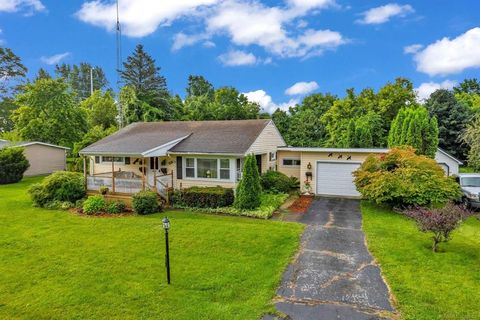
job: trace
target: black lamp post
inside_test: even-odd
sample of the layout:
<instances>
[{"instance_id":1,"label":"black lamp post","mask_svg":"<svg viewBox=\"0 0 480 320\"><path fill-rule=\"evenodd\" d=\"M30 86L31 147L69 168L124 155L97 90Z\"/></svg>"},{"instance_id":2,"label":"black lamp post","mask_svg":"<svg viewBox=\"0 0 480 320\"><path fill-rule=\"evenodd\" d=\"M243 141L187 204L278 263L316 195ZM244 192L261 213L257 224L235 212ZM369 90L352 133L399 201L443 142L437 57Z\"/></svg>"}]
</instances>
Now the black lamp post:
<instances>
[{"instance_id":1,"label":"black lamp post","mask_svg":"<svg viewBox=\"0 0 480 320\"><path fill-rule=\"evenodd\" d=\"M165 260L167 275L167 283L170 284L170 272L169 253L169 247L168 232L170 228L170 222L167 216L161 221L163 222L163 226L165 233L166 253Z\"/></svg>"}]
</instances>

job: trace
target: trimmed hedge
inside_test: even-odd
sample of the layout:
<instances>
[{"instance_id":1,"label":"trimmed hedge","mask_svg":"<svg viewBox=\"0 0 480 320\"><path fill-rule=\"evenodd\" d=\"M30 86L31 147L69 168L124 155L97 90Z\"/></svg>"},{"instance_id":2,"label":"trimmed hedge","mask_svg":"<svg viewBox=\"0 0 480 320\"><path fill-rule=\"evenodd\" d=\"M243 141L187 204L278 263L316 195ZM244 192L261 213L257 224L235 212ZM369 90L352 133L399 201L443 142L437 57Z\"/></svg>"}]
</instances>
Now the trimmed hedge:
<instances>
[{"instance_id":1,"label":"trimmed hedge","mask_svg":"<svg viewBox=\"0 0 480 320\"><path fill-rule=\"evenodd\" d=\"M214 208L230 206L234 203L234 194L233 189L224 188L219 186L216 187L192 187L175 192L172 200L175 205L191 207L204 208Z\"/></svg>"},{"instance_id":2,"label":"trimmed hedge","mask_svg":"<svg viewBox=\"0 0 480 320\"><path fill-rule=\"evenodd\" d=\"M9 148L0 149L0 184L6 184L19 182L23 177L24 172L28 169L30 165L23 152L24 150L23 148L13 147L7 147Z\"/></svg>"},{"instance_id":3,"label":"trimmed hedge","mask_svg":"<svg viewBox=\"0 0 480 320\"><path fill-rule=\"evenodd\" d=\"M299 187L298 179L294 177L290 177L278 171L269 170L261 176L261 185L264 191L274 193L289 193L291 190Z\"/></svg>"}]
</instances>

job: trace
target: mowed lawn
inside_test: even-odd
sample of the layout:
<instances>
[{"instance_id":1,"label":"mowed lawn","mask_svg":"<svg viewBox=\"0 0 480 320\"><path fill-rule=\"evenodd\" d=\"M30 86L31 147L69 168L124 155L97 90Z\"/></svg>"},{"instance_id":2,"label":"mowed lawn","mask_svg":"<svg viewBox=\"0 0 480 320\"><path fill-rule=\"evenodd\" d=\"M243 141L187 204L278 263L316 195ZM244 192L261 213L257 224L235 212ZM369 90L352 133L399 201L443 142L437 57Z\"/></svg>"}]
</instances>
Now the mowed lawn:
<instances>
[{"instance_id":1,"label":"mowed lawn","mask_svg":"<svg viewBox=\"0 0 480 320\"><path fill-rule=\"evenodd\" d=\"M0 318L45 319L57 318L96 319L135 319L144 318L167 319L259 319L262 313L274 310L271 300L285 268L297 249L303 227L298 224L170 211L162 214L113 218L82 217L63 211L52 211L32 207L26 189L41 178L27 178L21 183L0 187ZM171 262L172 284L167 286L164 262L165 244L161 220L166 213L171 220Z\"/></svg>"},{"instance_id":2,"label":"mowed lawn","mask_svg":"<svg viewBox=\"0 0 480 320\"><path fill-rule=\"evenodd\" d=\"M418 231L414 222L398 214L386 209L382 209L369 203L362 203L363 223L369 249L381 266L382 272L390 286L398 302L398 307L405 319L428 320L438 319L465 320L480 319L480 221L472 217L465 222L462 227L454 232L451 242L439 245L441 252L435 254L431 250L431 236Z\"/></svg>"}]
</instances>

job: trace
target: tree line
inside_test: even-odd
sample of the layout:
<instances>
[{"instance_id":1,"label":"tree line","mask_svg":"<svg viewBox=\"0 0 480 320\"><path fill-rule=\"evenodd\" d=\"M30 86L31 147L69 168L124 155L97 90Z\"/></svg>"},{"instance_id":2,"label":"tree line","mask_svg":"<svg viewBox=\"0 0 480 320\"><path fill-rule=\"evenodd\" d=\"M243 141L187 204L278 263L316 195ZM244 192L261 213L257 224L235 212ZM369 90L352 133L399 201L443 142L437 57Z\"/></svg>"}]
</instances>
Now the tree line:
<instances>
[{"instance_id":1,"label":"tree line","mask_svg":"<svg viewBox=\"0 0 480 320\"><path fill-rule=\"evenodd\" d=\"M73 147L75 153L83 147L94 142L128 124L140 121L213 120L272 118L289 145L317 147L350 147L365 148L413 145L419 153L433 156L437 145L480 170L480 134L479 130L480 106L480 83L475 79L467 79L451 90L440 89L434 92L426 101L418 102L412 83L408 79L398 78L376 91L370 88L363 89L358 93L353 89L348 89L342 98L332 94L315 93L307 96L298 104L290 107L288 111L278 109L271 115L262 111L259 104L248 100L246 96L233 87L216 88L206 79L199 75L190 75L183 100L178 94L173 94L168 90L167 81L153 57L147 53L142 45L138 45L124 63L119 73L122 86L117 94L110 88L102 67L84 63L76 65L61 64L56 66L52 76L44 69L39 70L33 79L26 79L27 69L18 57L8 48L0 47L0 134L6 140L38 140Z\"/></svg>"}]
</instances>

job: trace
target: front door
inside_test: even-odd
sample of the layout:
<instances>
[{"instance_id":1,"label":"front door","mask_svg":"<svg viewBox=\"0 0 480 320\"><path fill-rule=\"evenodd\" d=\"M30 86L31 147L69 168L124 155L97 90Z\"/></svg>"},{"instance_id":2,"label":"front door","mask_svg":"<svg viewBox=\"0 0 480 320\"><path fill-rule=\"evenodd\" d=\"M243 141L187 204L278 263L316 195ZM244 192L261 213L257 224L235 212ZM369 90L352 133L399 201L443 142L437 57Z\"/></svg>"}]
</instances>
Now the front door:
<instances>
[{"instance_id":1,"label":"front door","mask_svg":"<svg viewBox=\"0 0 480 320\"><path fill-rule=\"evenodd\" d=\"M150 157L149 160L149 164L147 172L148 182L150 186L153 186L155 177L159 177L168 173L167 166L167 159L163 157Z\"/></svg>"},{"instance_id":2,"label":"front door","mask_svg":"<svg viewBox=\"0 0 480 320\"><path fill-rule=\"evenodd\" d=\"M262 155L256 155L255 158L256 156L256 161L258 169L259 174L262 174Z\"/></svg>"}]
</instances>

